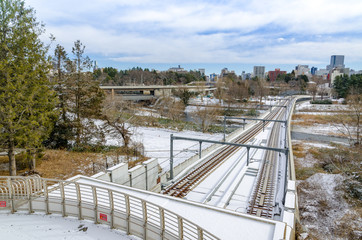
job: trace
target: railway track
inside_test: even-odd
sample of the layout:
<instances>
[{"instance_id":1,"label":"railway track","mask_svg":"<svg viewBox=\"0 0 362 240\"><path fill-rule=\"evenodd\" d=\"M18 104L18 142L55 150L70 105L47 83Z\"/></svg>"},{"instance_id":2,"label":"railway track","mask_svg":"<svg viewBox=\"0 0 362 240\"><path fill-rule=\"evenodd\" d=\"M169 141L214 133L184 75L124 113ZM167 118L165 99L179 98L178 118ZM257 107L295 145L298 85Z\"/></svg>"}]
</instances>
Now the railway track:
<instances>
[{"instance_id":1,"label":"railway track","mask_svg":"<svg viewBox=\"0 0 362 240\"><path fill-rule=\"evenodd\" d=\"M267 151L263 160L262 167L258 175L256 183L253 194L249 202L249 205L247 209L248 214L259 216L257 217L273 218L273 212L275 204L275 192L278 167L278 157L276 152L271 151ZM276 147L279 140L279 136L281 125L280 123L276 123L272 130L268 144L269 147ZM278 117L279 121L282 118L283 112ZM286 111L285 109L282 111Z\"/></svg>"},{"instance_id":2,"label":"railway track","mask_svg":"<svg viewBox=\"0 0 362 240\"><path fill-rule=\"evenodd\" d=\"M227 146L218 152L213 156L206 160L196 169L192 171L167 188L163 193L171 196L180 197L184 197L194 188L223 162L236 151L240 148L232 146ZM247 131L242 135L235 140L234 142L243 144L247 142L263 130L263 123L259 122L252 128ZM266 119L273 119L281 112L280 109L276 109L267 115ZM269 123L265 124L268 125Z\"/></svg>"}]
</instances>

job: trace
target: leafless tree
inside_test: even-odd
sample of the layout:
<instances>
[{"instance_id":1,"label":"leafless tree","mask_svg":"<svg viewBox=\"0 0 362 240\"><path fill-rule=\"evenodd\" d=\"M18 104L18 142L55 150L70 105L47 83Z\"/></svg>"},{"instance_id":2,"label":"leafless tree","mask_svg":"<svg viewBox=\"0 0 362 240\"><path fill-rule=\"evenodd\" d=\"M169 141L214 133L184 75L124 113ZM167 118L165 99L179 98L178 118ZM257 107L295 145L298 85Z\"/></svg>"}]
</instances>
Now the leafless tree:
<instances>
[{"instance_id":1,"label":"leafless tree","mask_svg":"<svg viewBox=\"0 0 362 240\"><path fill-rule=\"evenodd\" d=\"M198 122L200 123L201 128L203 132L207 132L208 131L211 124L215 122L220 114L220 106L218 105L209 105L207 104L203 106L200 105L196 106L196 111L192 114L194 119Z\"/></svg>"},{"instance_id":2,"label":"leafless tree","mask_svg":"<svg viewBox=\"0 0 362 240\"><path fill-rule=\"evenodd\" d=\"M349 109L349 111L344 117L338 116L334 117L333 122L334 125L341 134L348 137L352 145L361 145L361 128L360 124L361 120L362 104L362 94L359 94L352 90L350 95L346 98Z\"/></svg>"},{"instance_id":3,"label":"leafless tree","mask_svg":"<svg viewBox=\"0 0 362 240\"><path fill-rule=\"evenodd\" d=\"M169 96L167 96L160 100L160 101L158 105L159 111L162 116L175 120L182 118L184 115L185 106L182 101L177 101L176 99Z\"/></svg>"},{"instance_id":4,"label":"leafless tree","mask_svg":"<svg viewBox=\"0 0 362 240\"><path fill-rule=\"evenodd\" d=\"M216 90L214 94L215 94L215 97L219 99L219 101L220 105L225 98L225 85L222 78L218 78L216 82Z\"/></svg>"},{"instance_id":5,"label":"leafless tree","mask_svg":"<svg viewBox=\"0 0 362 240\"><path fill-rule=\"evenodd\" d=\"M108 133L116 137L121 137L125 148L129 148L130 140L131 142L132 130L133 126L132 124L134 120L134 113L135 109L131 105L126 103L122 101L118 101L108 96L104 102L102 115L105 122L104 130Z\"/></svg>"},{"instance_id":6,"label":"leafless tree","mask_svg":"<svg viewBox=\"0 0 362 240\"><path fill-rule=\"evenodd\" d=\"M313 102L314 101L318 92L318 82L319 78L316 76L312 76L312 78L310 82L309 81L307 89L309 93L310 94L312 95Z\"/></svg>"}]
</instances>

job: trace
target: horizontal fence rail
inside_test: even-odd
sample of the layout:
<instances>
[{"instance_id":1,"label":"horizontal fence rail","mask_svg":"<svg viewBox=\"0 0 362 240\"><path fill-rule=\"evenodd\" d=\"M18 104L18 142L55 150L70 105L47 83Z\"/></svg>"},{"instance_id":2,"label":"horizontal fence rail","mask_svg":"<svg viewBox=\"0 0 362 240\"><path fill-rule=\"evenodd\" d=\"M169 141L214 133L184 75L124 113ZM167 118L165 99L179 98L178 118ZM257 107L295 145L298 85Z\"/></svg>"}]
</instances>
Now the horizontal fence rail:
<instances>
[{"instance_id":1,"label":"horizontal fence rail","mask_svg":"<svg viewBox=\"0 0 362 240\"><path fill-rule=\"evenodd\" d=\"M27 211L28 213L39 212L43 212L47 214L55 213L64 216L72 216L93 221L97 223L107 224L112 228L123 230L128 234L137 236L146 239L220 239L188 220L169 210L155 204L134 196L109 188L96 186L89 184L80 183L73 181L65 181L42 178L38 176L22 177L0 177L0 211L7 211L13 213L17 211Z\"/></svg>"}]
</instances>

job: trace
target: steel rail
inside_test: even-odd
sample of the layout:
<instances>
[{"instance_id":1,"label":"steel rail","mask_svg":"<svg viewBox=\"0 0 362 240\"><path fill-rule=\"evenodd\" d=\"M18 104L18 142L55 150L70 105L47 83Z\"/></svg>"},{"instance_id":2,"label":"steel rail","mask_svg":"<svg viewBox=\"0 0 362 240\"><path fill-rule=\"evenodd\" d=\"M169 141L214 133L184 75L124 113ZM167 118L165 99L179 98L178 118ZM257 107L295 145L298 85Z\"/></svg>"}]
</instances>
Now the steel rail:
<instances>
[{"instance_id":1,"label":"steel rail","mask_svg":"<svg viewBox=\"0 0 362 240\"><path fill-rule=\"evenodd\" d=\"M275 202L275 189L276 173L278 169L277 161L277 157L274 152L267 151L262 164L262 168L258 177L257 183L254 189L254 193L250 199L248 208L247 213L261 217L272 218ZM268 146L273 147L279 142L279 136L281 124L280 123L276 123L272 130L270 140L269 138ZM277 118L281 118L283 113L279 113L281 114ZM286 111L286 109L283 110Z\"/></svg>"},{"instance_id":2,"label":"steel rail","mask_svg":"<svg viewBox=\"0 0 362 240\"><path fill-rule=\"evenodd\" d=\"M173 196L179 197L183 197L195 187L209 174L211 170L219 166L229 156L238 149L237 147L227 146L213 156L203 162L199 167L180 179L176 182L167 188L163 193ZM248 130L243 134L235 140L235 143L243 144L259 133L263 128L263 123L259 122L252 128ZM273 119L278 113L280 109L271 112L267 115L266 119Z\"/></svg>"}]
</instances>

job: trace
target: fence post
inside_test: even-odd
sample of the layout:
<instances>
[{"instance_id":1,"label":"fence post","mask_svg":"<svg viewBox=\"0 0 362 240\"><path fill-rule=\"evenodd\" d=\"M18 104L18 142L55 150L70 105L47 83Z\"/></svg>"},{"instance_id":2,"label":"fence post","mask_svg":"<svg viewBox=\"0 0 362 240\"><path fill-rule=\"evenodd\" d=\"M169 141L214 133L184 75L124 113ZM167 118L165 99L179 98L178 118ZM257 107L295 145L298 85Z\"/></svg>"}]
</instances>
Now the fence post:
<instances>
[{"instance_id":1,"label":"fence post","mask_svg":"<svg viewBox=\"0 0 362 240\"><path fill-rule=\"evenodd\" d=\"M26 178L25 181L26 188L28 201L28 212L30 215L33 211L32 206L32 191L30 185L30 179L28 178Z\"/></svg>"},{"instance_id":2,"label":"fence post","mask_svg":"<svg viewBox=\"0 0 362 240\"><path fill-rule=\"evenodd\" d=\"M165 227L165 223L164 208L163 210L160 206L159 208L160 218L160 235L161 239L164 239Z\"/></svg>"},{"instance_id":3,"label":"fence post","mask_svg":"<svg viewBox=\"0 0 362 240\"><path fill-rule=\"evenodd\" d=\"M250 156L249 154L250 148L250 147L247 147L247 167L249 165L250 159L249 160Z\"/></svg>"},{"instance_id":4,"label":"fence post","mask_svg":"<svg viewBox=\"0 0 362 240\"><path fill-rule=\"evenodd\" d=\"M183 220L182 218L178 216L178 229L179 239L182 240L183 240Z\"/></svg>"},{"instance_id":5,"label":"fence post","mask_svg":"<svg viewBox=\"0 0 362 240\"><path fill-rule=\"evenodd\" d=\"M223 127L223 140L225 143L226 139L226 116L224 116Z\"/></svg>"},{"instance_id":6,"label":"fence post","mask_svg":"<svg viewBox=\"0 0 362 240\"><path fill-rule=\"evenodd\" d=\"M282 202L284 203L282 204L285 204L285 200L287 191L287 187L288 175L288 161L289 149L287 148L285 152L285 156L286 160L285 165L285 169L284 184L284 197Z\"/></svg>"},{"instance_id":7,"label":"fence post","mask_svg":"<svg viewBox=\"0 0 362 240\"><path fill-rule=\"evenodd\" d=\"M197 228L198 234L198 240L203 240L204 239L203 236L203 230L199 227Z\"/></svg>"},{"instance_id":8,"label":"fence post","mask_svg":"<svg viewBox=\"0 0 362 240\"><path fill-rule=\"evenodd\" d=\"M143 164L145 168L145 184L146 182L145 186L145 190L148 190L148 175L147 164Z\"/></svg>"},{"instance_id":9,"label":"fence post","mask_svg":"<svg viewBox=\"0 0 362 240\"><path fill-rule=\"evenodd\" d=\"M75 186L77 197L78 214L78 219L80 220L84 219L82 217L82 208L81 195L79 183L75 183L77 182L73 183L75 184Z\"/></svg>"},{"instance_id":10,"label":"fence post","mask_svg":"<svg viewBox=\"0 0 362 240\"><path fill-rule=\"evenodd\" d=\"M142 201L143 218L143 228L144 232L143 235L143 239L147 239L147 224L148 220L147 211L147 205L145 201Z\"/></svg>"},{"instance_id":11,"label":"fence post","mask_svg":"<svg viewBox=\"0 0 362 240\"><path fill-rule=\"evenodd\" d=\"M64 185L62 181L59 182L61 197L62 212L62 216L65 217L66 215L65 200L65 198Z\"/></svg>"},{"instance_id":12,"label":"fence post","mask_svg":"<svg viewBox=\"0 0 362 240\"><path fill-rule=\"evenodd\" d=\"M94 219L95 217L94 221L97 225L98 221L98 205L97 194L96 187L92 186L93 201L94 207Z\"/></svg>"},{"instance_id":13,"label":"fence post","mask_svg":"<svg viewBox=\"0 0 362 240\"><path fill-rule=\"evenodd\" d=\"M110 209L110 227L113 228L114 228L114 205L113 194L112 190L108 190L109 199Z\"/></svg>"},{"instance_id":14,"label":"fence post","mask_svg":"<svg viewBox=\"0 0 362 240\"><path fill-rule=\"evenodd\" d=\"M173 134L171 134L170 137L170 179L173 179L174 175L173 177Z\"/></svg>"},{"instance_id":15,"label":"fence post","mask_svg":"<svg viewBox=\"0 0 362 240\"><path fill-rule=\"evenodd\" d=\"M49 214L49 201L48 190L47 181L45 178L43 181L44 195L45 209L45 213L48 214Z\"/></svg>"},{"instance_id":16,"label":"fence post","mask_svg":"<svg viewBox=\"0 0 362 240\"><path fill-rule=\"evenodd\" d=\"M14 213L15 211L14 200L13 193L14 195L13 190L12 181L11 177L9 177L7 178L8 182L9 196L11 204L11 213Z\"/></svg>"},{"instance_id":17,"label":"fence post","mask_svg":"<svg viewBox=\"0 0 362 240\"><path fill-rule=\"evenodd\" d=\"M202 141L199 141L199 159L201 159L202 155Z\"/></svg>"},{"instance_id":18,"label":"fence post","mask_svg":"<svg viewBox=\"0 0 362 240\"><path fill-rule=\"evenodd\" d=\"M130 203L129 196L127 195L125 195L125 199L126 211L126 234L129 235L130 235Z\"/></svg>"}]
</instances>

